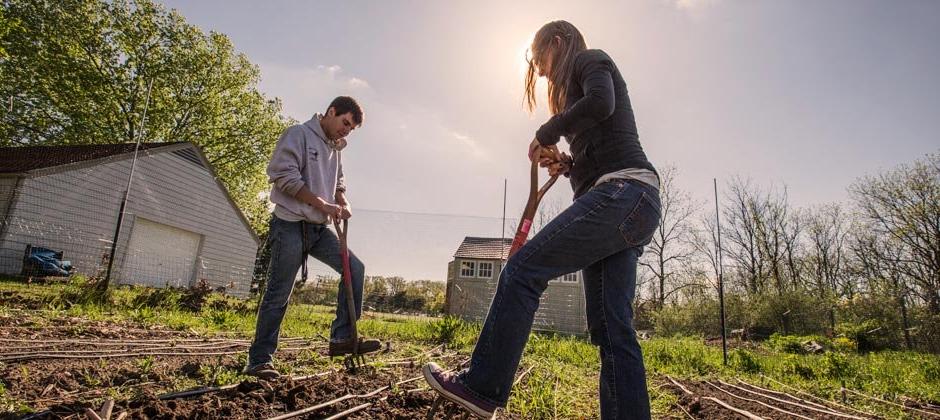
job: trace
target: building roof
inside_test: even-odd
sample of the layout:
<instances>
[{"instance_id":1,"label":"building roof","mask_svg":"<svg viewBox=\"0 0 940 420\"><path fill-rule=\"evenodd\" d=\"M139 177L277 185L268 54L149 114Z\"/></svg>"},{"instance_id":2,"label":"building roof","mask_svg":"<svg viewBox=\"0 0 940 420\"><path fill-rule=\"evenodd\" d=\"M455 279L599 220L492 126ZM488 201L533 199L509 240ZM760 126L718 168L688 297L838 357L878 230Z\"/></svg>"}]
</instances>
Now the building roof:
<instances>
[{"instance_id":1,"label":"building roof","mask_svg":"<svg viewBox=\"0 0 940 420\"><path fill-rule=\"evenodd\" d=\"M120 144L71 145L45 146L28 146L0 147L0 173L20 173L80 162L104 158L134 152L135 143L122 143ZM140 151L178 144L176 141L172 143L140 143Z\"/></svg>"},{"instance_id":2,"label":"building roof","mask_svg":"<svg viewBox=\"0 0 940 420\"><path fill-rule=\"evenodd\" d=\"M456 258L493 259L499 259L504 260L508 258L508 253L512 242L512 238L494 238L472 237L465 237L454 256Z\"/></svg>"},{"instance_id":3,"label":"building roof","mask_svg":"<svg viewBox=\"0 0 940 420\"><path fill-rule=\"evenodd\" d=\"M42 169L62 167L51 171L65 171L73 169L69 165L85 162L89 165L95 165L94 161L122 155L129 157L135 151L135 143L120 143L116 144L79 145L0 147L0 174L24 174ZM190 142L162 142L160 143L141 143L139 148L140 156L166 152L172 152L208 170L210 176L224 193L228 202L235 210L240 220L256 242L260 244L260 239L242 211L235 202L230 193L206 158L200 147Z\"/></svg>"}]
</instances>

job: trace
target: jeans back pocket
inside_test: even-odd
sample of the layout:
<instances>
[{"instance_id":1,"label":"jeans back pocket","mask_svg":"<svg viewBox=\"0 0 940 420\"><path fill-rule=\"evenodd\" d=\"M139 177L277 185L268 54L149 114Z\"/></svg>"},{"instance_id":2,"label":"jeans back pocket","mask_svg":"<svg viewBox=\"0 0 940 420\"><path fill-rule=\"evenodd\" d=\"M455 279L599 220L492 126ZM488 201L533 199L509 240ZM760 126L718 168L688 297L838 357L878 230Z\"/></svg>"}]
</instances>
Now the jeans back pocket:
<instances>
[{"instance_id":1,"label":"jeans back pocket","mask_svg":"<svg viewBox=\"0 0 940 420\"><path fill-rule=\"evenodd\" d=\"M659 225L661 213L659 197L643 191L633 208L625 218L619 227L621 233L628 247L633 247L644 246L650 243L652 237Z\"/></svg>"}]
</instances>

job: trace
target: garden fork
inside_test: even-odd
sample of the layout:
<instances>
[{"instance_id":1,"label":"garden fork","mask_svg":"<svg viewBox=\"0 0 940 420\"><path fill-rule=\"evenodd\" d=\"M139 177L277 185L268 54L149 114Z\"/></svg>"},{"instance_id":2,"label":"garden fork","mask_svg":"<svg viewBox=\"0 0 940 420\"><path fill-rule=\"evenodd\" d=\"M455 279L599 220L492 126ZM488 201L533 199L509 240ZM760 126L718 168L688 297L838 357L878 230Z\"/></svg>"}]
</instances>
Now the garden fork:
<instances>
[{"instance_id":1,"label":"garden fork","mask_svg":"<svg viewBox=\"0 0 940 420\"><path fill-rule=\"evenodd\" d=\"M334 227L339 238L341 247L340 251L341 255L343 270L343 282L345 289L347 310L351 331L351 338L353 341L353 348L352 353L345 357L343 363L348 371L353 372L367 365L364 355L359 353L359 341L357 329L357 315L354 298L354 292L352 284L352 278L347 238L348 238L348 220L343 219L341 228L339 221L334 219Z\"/></svg>"}]
</instances>

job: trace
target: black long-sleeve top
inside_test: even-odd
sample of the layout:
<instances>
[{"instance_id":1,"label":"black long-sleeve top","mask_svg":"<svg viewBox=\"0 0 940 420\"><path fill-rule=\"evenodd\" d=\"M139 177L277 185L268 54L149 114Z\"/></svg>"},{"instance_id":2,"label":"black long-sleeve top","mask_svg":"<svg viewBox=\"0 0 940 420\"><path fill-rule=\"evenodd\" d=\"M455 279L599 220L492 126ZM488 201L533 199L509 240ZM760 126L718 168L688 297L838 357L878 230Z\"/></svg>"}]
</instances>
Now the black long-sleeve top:
<instances>
[{"instance_id":1,"label":"black long-sleeve top","mask_svg":"<svg viewBox=\"0 0 940 420\"><path fill-rule=\"evenodd\" d=\"M555 145L563 135L569 143L573 161L569 175L576 198L590 189L601 175L627 168L642 168L657 172L648 160L639 142L635 120L625 81L611 58L603 50L584 50L575 57L575 67L568 85L565 109L555 115L538 129L536 137L543 146Z\"/></svg>"}]
</instances>

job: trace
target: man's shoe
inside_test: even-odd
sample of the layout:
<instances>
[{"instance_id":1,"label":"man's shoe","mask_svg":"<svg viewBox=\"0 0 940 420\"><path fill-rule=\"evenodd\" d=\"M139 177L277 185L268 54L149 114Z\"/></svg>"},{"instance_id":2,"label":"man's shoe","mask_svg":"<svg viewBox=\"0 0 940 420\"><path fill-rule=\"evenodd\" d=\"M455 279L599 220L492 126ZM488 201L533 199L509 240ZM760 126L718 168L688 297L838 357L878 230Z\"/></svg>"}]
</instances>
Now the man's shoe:
<instances>
[{"instance_id":1,"label":"man's shoe","mask_svg":"<svg viewBox=\"0 0 940 420\"><path fill-rule=\"evenodd\" d=\"M458 380L456 373L450 372L446 372L435 363L432 362L425 365L422 370L423 375L430 386L442 396L448 400L458 404L478 417L486 419L490 419L494 417L494 413L498 407L475 396Z\"/></svg>"},{"instance_id":2,"label":"man's shoe","mask_svg":"<svg viewBox=\"0 0 940 420\"><path fill-rule=\"evenodd\" d=\"M256 377L263 380L272 380L276 379L280 377L280 373L274 369L273 363L267 362L269 363L265 363L253 366L246 367L243 373L247 375Z\"/></svg>"},{"instance_id":3,"label":"man's shoe","mask_svg":"<svg viewBox=\"0 0 940 420\"><path fill-rule=\"evenodd\" d=\"M343 341L330 341L328 353L329 357L334 357L341 356L353 353L353 349L354 341L350 339ZM381 341L374 339L364 339L360 338L358 346L358 354L365 354L374 352L382 348Z\"/></svg>"}]
</instances>

